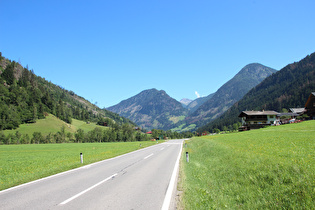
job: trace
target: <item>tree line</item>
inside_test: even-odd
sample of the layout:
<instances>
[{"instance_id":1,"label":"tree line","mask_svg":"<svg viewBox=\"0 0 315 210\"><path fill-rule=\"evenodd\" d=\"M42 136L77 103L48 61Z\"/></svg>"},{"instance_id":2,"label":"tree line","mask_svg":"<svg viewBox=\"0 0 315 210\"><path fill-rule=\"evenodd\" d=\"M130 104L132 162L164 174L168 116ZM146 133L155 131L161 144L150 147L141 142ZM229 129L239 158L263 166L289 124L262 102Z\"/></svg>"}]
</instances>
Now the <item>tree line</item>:
<instances>
[{"instance_id":1,"label":"tree line","mask_svg":"<svg viewBox=\"0 0 315 210\"><path fill-rule=\"evenodd\" d=\"M75 133L67 132L64 125L59 131L55 133L51 133L44 135L40 132L34 132L31 136L28 134L21 134L18 130L13 134L9 134L6 136L0 131L0 144L37 144L60 143L92 143L99 142L97 143L108 142L122 142L145 141L161 139L170 139L189 138L193 136L192 132L180 133L153 129L151 135L144 133L139 130L134 130L133 126L129 124L124 124L118 128L112 128L104 129L97 127L91 131L86 132L82 129L78 129Z\"/></svg>"},{"instance_id":2,"label":"tree line","mask_svg":"<svg viewBox=\"0 0 315 210\"><path fill-rule=\"evenodd\" d=\"M64 125L59 131L55 133L51 133L44 135L40 132L34 132L31 136L28 134L22 134L18 131L15 132L15 134L10 134L6 136L2 133L0 133L0 144L36 144L59 143L77 143L112 142L144 141L149 140L149 136L139 131L134 131L132 127L128 124L124 124L119 130L112 128L104 129L97 127L90 131L86 132L82 129L78 129L75 133L67 132Z\"/></svg>"}]
</instances>

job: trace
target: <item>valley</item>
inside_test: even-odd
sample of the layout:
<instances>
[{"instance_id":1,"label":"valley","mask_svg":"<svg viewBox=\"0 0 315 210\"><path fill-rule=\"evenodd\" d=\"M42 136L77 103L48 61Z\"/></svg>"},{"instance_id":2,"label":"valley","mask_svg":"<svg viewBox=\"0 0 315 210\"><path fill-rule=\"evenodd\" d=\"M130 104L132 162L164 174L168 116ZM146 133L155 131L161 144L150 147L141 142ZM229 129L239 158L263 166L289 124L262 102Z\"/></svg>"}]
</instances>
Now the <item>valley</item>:
<instances>
[{"instance_id":1,"label":"valley","mask_svg":"<svg viewBox=\"0 0 315 210\"><path fill-rule=\"evenodd\" d=\"M289 65L278 71L258 63L249 64L244 67L232 78L225 83L215 92L204 97L200 97L194 100L186 99L178 101L171 97L163 90L158 90L154 88L141 91L140 93L113 106L102 109L81 97L36 75L26 68L1 56L0 64L2 87L1 91L3 95L0 108L4 110L1 117L9 120L1 120L0 128L5 131L5 135L12 135L29 127L33 132L31 124L46 118L46 114L50 120L52 115L63 121L67 132L72 133L77 132L76 123L83 121L87 124L80 129L89 133L89 128L94 129L93 124L106 125L114 130L121 129L123 124L129 124L129 127L137 127L143 131L139 136L144 136L144 133L153 129L180 133L189 132L211 132L215 129L224 130L232 130L241 124L237 117L240 111L251 109L255 110L270 109L280 112L283 108L288 109L292 107L303 107L309 93L315 89L313 80L314 74L314 53L299 61ZM60 125L56 126L48 126L55 132L60 131ZM50 132L40 128L45 134ZM299 88L292 90L292 85ZM274 91L271 99L270 90ZM69 134L69 139L75 139Z\"/></svg>"},{"instance_id":2,"label":"valley","mask_svg":"<svg viewBox=\"0 0 315 210\"><path fill-rule=\"evenodd\" d=\"M296 1L125 1L19 1L1 0L0 64L0 210L23 209L101 209L173 210L244 209L314 209L315 199L315 34L315 1L308 0Z\"/></svg>"}]
</instances>

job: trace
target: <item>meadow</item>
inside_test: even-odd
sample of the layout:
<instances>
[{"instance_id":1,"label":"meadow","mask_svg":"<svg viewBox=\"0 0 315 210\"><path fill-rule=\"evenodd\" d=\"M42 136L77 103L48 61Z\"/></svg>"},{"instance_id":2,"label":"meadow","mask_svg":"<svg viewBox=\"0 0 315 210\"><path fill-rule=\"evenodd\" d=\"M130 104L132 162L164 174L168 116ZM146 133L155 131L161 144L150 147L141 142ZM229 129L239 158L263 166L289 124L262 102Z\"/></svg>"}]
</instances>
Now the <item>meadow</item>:
<instances>
[{"instance_id":1,"label":"meadow","mask_svg":"<svg viewBox=\"0 0 315 210\"><path fill-rule=\"evenodd\" d=\"M5 136L9 134L14 134L18 131L19 133L23 135L27 134L30 136L32 136L34 132L40 132L44 135L46 136L50 133L56 133L60 131L63 125L65 127L65 131L71 133L75 133L78 129L82 129L85 132L91 131L97 127L101 128L102 129L108 129L107 127L96 125L96 123L89 123L89 124L83 121L72 119L72 124L69 124L57 118L56 116L49 114L49 115L44 118L46 119L40 119L35 122L37 123L25 124L21 124L18 129L10 130L6 130L2 131Z\"/></svg>"},{"instance_id":2,"label":"meadow","mask_svg":"<svg viewBox=\"0 0 315 210\"><path fill-rule=\"evenodd\" d=\"M61 172L95 162L110 158L152 145L157 143L150 141L142 141L140 142L126 142L104 143L80 143L58 144L37 144L15 145L0 145L0 190L1 190L34 180ZM80 153L83 153L84 164L81 164L80 159Z\"/></svg>"},{"instance_id":3,"label":"meadow","mask_svg":"<svg viewBox=\"0 0 315 210\"><path fill-rule=\"evenodd\" d=\"M236 133L197 137L187 142L187 148L184 148L183 153L188 152L190 160L187 164L185 157L181 161L180 182L178 188L182 192L180 198L180 208L185 209L305 209L314 209L315 199L315 121L308 121L302 123L285 125Z\"/></svg>"}]
</instances>

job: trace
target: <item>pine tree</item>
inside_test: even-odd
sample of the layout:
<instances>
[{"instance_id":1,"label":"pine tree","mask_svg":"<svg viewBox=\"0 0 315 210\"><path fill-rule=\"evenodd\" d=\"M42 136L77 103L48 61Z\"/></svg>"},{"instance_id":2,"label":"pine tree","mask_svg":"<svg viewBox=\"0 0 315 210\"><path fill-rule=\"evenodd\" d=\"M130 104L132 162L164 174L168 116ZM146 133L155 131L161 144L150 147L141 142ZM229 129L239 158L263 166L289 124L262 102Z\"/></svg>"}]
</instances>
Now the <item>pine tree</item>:
<instances>
[{"instance_id":1,"label":"pine tree","mask_svg":"<svg viewBox=\"0 0 315 210\"><path fill-rule=\"evenodd\" d=\"M14 60L11 64L7 65L7 66L1 76L5 79L6 83L9 85L13 84L14 80L15 80L14 75L14 70L15 64Z\"/></svg>"}]
</instances>

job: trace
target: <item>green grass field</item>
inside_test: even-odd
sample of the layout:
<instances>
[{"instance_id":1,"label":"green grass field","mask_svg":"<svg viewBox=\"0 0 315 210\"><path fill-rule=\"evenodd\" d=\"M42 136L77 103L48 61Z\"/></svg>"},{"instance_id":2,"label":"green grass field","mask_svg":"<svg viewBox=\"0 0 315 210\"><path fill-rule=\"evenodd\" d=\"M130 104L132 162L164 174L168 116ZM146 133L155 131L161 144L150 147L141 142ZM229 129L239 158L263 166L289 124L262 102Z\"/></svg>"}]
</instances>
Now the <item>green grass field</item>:
<instances>
[{"instance_id":1,"label":"green grass field","mask_svg":"<svg viewBox=\"0 0 315 210\"><path fill-rule=\"evenodd\" d=\"M0 190L1 190L47 176L95 162L113 157L123 154L145 147L155 144L157 142L145 142L141 142L115 143L84 143L76 144L78 143L60 144L38 144L16 145L0 145ZM84 164L80 164L80 153L83 153Z\"/></svg>"},{"instance_id":2,"label":"green grass field","mask_svg":"<svg viewBox=\"0 0 315 210\"><path fill-rule=\"evenodd\" d=\"M237 133L210 136L194 138L187 142L187 148L184 148L183 152L189 152L190 162L186 164L186 159L182 157L179 190L183 191L181 198L181 208L186 209L310 209L314 208L315 202L315 121L308 121L304 123L285 125Z\"/></svg>"},{"instance_id":3,"label":"green grass field","mask_svg":"<svg viewBox=\"0 0 315 210\"><path fill-rule=\"evenodd\" d=\"M75 133L78 129L82 129L85 133L86 132L90 131L97 127L99 127L102 129L108 129L107 127L96 125L96 123L89 123L89 124L83 121L72 119L72 124L68 124L54 116L54 115L49 114L45 119L38 119L36 123L28 124L21 124L18 129L12 130L6 130L2 131L6 136L9 134L15 134L18 130L22 135L27 134L30 136L32 136L34 132L40 132L45 136L49 134L50 133L56 133L60 131L62 126L66 126L65 127L66 132Z\"/></svg>"}]
</instances>

